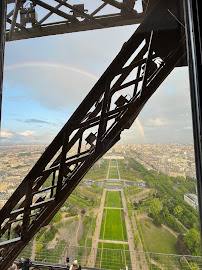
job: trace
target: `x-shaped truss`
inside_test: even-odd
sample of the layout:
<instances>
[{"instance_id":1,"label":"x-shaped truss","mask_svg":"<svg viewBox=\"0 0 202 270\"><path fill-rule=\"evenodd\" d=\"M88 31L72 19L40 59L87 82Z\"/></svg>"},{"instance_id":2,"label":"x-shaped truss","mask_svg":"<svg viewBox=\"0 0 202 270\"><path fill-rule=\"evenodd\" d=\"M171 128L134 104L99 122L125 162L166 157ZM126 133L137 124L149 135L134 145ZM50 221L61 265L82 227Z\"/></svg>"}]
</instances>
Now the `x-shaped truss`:
<instances>
[{"instance_id":1,"label":"x-shaped truss","mask_svg":"<svg viewBox=\"0 0 202 270\"><path fill-rule=\"evenodd\" d=\"M0 269L6 269L41 227L47 225L94 163L120 139L121 132L130 127L148 100L164 80L185 55L185 45L184 28L178 10L182 1L174 0L161 0L148 15L144 21L130 39L125 43L117 56L92 89L40 158L7 202L0 212L0 235L8 239L0 244L5 249L5 255L0 264ZM11 237L14 231L19 235L15 238ZM69 153L75 150L74 155Z\"/></svg>"},{"instance_id":2,"label":"x-shaped truss","mask_svg":"<svg viewBox=\"0 0 202 270\"><path fill-rule=\"evenodd\" d=\"M69 4L67 0L53 0L49 1L35 0L27 1L29 0L8 0L8 8L7 21L8 25L7 34L7 40L14 40L30 38L51 35L98 29L131 24L141 23L144 16L144 12L138 13L135 9L135 4L136 0L124 0L121 2L114 0L94 0L94 4L92 1L84 1L84 4L73 4Z\"/></svg>"}]
</instances>

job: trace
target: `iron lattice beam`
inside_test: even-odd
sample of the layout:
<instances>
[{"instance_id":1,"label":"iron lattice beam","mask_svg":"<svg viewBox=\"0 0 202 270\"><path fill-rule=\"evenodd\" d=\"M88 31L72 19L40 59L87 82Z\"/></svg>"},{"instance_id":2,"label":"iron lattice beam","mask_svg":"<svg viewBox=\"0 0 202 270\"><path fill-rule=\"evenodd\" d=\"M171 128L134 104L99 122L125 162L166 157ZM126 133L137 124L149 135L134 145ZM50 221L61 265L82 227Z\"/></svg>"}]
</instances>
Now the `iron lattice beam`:
<instances>
[{"instance_id":1,"label":"iron lattice beam","mask_svg":"<svg viewBox=\"0 0 202 270\"><path fill-rule=\"evenodd\" d=\"M29 11L26 8L26 0L8 0L8 7L7 22L9 26L6 32L6 37L7 41L17 40L52 35L99 29L126 25L137 24L141 23L144 17L144 12L138 13L135 9L135 0L123 0L123 2L119 2L115 0L97 0L97 7L92 10L89 1L84 1L85 5L71 5L65 0L55 0L57 5L54 6L42 0L30 0L33 5L33 10ZM35 18L36 10L37 10L39 17L36 21L30 21L32 26L22 23L22 16L26 16L29 23L29 16ZM109 13L110 8L106 10L106 7L113 7L113 13ZM58 16L56 20L55 14ZM85 8L91 9L89 11ZM26 15L26 9L28 14Z\"/></svg>"},{"instance_id":2,"label":"iron lattice beam","mask_svg":"<svg viewBox=\"0 0 202 270\"><path fill-rule=\"evenodd\" d=\"M0 237L7 237L8 240L0 243L0 247L4 248L5 253L0 265L0 269L6 269L43 225L47 225L94 163L106 153L120 138L122 131L130 127L148 100L174 68L186 54L185 45L184 28L178 10L182 8L180 0L160 0L155 6L129 40L125 43L117 56L92 89L40 158L10 198L0 212ZM75 148L75 155L69 154Z\"/></svg>"}]
</instances>

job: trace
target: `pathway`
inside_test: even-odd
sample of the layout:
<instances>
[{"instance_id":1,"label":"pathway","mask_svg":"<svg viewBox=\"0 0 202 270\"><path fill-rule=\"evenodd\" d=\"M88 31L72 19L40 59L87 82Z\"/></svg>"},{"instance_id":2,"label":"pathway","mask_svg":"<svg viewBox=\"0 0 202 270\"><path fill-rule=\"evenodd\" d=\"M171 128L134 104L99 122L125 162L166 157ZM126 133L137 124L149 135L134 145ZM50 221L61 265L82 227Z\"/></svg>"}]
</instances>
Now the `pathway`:
<instances>
[{"instance_id":1,"label":"pathway","mask_svg":"<svg viewBox=\"0 0 202 270\"><path fill-rule=\"evenodd\" d=\"M78 215L79 219L78 218L79 221L76 234L75 239L76 237L77 245L78 243L78 235L81 221L81 217L82 216Z\"/></svg>"},{"instance_id":2,"label":"pathway","mask_svg":"<svg viewBox=\"0 0 202 270\"><path fill-rule=\"evenodd\" d=\"M96 179L92 181L97 182L111 180L118 180L126 182L131 182L129 183L133 182L134 183L139 182L139 183L144 181L140 180L136 181L125 179L124 178L122 179L123 178L117 179L119 178L115 179L109 179L106 177L107 178Z\"/></svg>"},{"instance_id":3,"label":"pathway","mask_svg":"<svg viewBox=\"0 0 202 270\"><path fill-rule=\"evenodd\" d=\"M120 173L117 160L116 159L117 168L119 179L121 179Z\"/></svg>"},{"instance_id":4,"label":"pathway","mask_svg":"<svg viewBox=\"0 0 202 270\"><path fill-rule=\"evenodd\" d=\"M111 162L111 159L110 159L108 168L107 173L107 175L105 181L107 179L108 181L109 177L109 174Z\"/></svg>"},{"instance_id":5,"label":"pathway","mask_svg":"<svg viewBox=\"0 0 202 270\"><path fill-rule=\"evenodd\" d=\"M34 261L35 260L36 250L36 236L33 241L32 250L31 257L31 261Z\"/></svg>"},{"instance_id":6,"label":"pathway","mask_svg":"<svg viewBox=\"0 0 202 270\"><path fill-rule=\"evenodd\" d=\"M106 192L105 188L104 190L101 199L101 203L99 208L98 211L96 223L96 226L94 234L92 237L92 247L91 252L89 256L89 260L88 267L90 267L94 268L95 266L98 245L100 232L102 220L103 209L104 207Z\"/></svg>"},{"instance_id":7,"label":"pathway","mask_svg":"<svg viewBox=\"0 0 202 270\"><path fill-rule=\"evenodd\" d=\"M176 220L185 230L185 231L189 230L184 226L184 224L178 220Z\"/></svg>"},{"instance_id":8,"label":"pathway","mask_svg":"<svg viewBox=\"0 0 202 270\"><path fill-rule=\"evenodd\" d=\"M136 265L137 259L137 255L135 251L134 253L135 247L133 238L133 234L128 213L127 207L126 200L123 190L121 190L122 197L122 201L125 214L125 221L127 234L128 238L128 242L130 253L130 255L132 267L133 270L139 270L139 264Z\"/></svg>"},{"instance_id":9,"label":"pathway","mask_svg":"<svg viewBox=\"0 0 202 270\"><path fill-rule=\"evenodd\" d=\"M106 209L116 209L123 210L123 208L113 207L103 207ZM117 190L109 189L111 190L108 191L117 191ZM118 192L119 191L120 191L119 189Z\"/></svg>"},{"instance_id":10,"label":"pathway","mask_svg":"<svg viewBox=\"0 0 202 270\"><path fill-rule=\"evenodd\" d=\"M140 267L141 264L143 267L143 269L148 270L148 267L144 251L143 252L143 248L140 236L139 237L139 233L137 229L137 226L134 215L134 211L133 210L132 218L132 222L134 230L135 233L138 234L139 238L139 242L140 241L138 245L139 255L140 259L138 263L138 257L137 259L136 263L138 264L136 266L138 270ZM138 256L138 255L137 253L136 256L137 258Z\"/></svg>"},{"instance_id":11,"label":"pathway","mask_svg":"<svg viewBox=\"0 0 202 270\"><path fill-rule=\"evenodd\" d=\"M99 239L99 242L106 243L122 244L128 245L128 243L129 242L125 241L111 240Z\"/></svg>"},{"instance_id":12,"label":"pathway","mask_svg":"<svg viewBox=\"0 0 202 270\"><path fill-rule=\"evenodd\" d=\"M163 224L161 225L167 230L174 236L177 238L178 238L179 233L177 233L169 227Z\"/></svg>"}]
</instances>

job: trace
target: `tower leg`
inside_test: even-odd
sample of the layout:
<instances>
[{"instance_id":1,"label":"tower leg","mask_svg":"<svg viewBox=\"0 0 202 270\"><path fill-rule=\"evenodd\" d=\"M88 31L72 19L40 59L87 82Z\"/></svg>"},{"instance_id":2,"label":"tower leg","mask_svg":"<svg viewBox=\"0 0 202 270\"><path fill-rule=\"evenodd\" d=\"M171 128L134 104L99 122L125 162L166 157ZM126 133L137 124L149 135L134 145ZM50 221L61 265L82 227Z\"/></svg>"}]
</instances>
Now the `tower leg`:
<instances>
[{"instance_id":1,"label":"tower leg","mask_svg":"<svg viewBox=\"0 0 202 270\"><path fill-rule=\"evenodd\" d=\"M200 26L202 25L202 16L201 12L202 4L200 0L185 0L184 3L185 11L186 31L187 45L188 57L188 61L190 80L190 91L192 112L193 126L194 145L195 151L196 175L197 179L198 199L199 203L199 211L201 231L202 236L202 143L201 139L202 133L202 121L201 123L202 116L200 100L202 88L202 83L200 78L202 71L202 35Z\"/></svg>"},{"instance_id":2,"label":"tower leg","mask_svg":"<svg viewBox=\"0 0 202 270\"><path fill-rule=\"evenodd\" d=\"M4 60L5 42L6 26L6 18L7 4L7 0L1 0L0 3L0 127L1 125L2 104L2 96L3 82L3 78Z\"/></svg>"}]
</instances>

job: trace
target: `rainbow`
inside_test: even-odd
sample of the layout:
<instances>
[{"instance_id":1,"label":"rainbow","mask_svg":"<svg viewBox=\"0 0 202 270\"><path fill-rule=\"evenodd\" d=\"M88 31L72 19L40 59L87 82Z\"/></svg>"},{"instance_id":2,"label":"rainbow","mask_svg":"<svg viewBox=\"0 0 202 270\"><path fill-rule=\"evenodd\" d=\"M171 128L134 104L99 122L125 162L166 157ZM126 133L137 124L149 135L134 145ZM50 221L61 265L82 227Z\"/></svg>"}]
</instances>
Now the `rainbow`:
<instances>
[{"instance_id":1,"label":"rainbow","mask_svg":"<svg viewBox=\"0 0 202 270\"><path fill-rule=\"evenodd\" d=\"M70 66L65 64L50 62L21 62L23 63L19 63L8 65L5 66L5 71L15 69L27 67L33 68L34 67L41 67L63 69L70 70L84 75L96 80L99 78L94 75L94 74L87 72L84 70Z\"/></svg>"},{"instance_id":2,"label":"rainbow","mask_svg":"<svg viewBox=\"0 0 202 270\"><path fill-rule=\"evenodd\" d=\"M53 62L21 62L23 63L19 63L7 65L4 67L5 71L15 69L29 67L29 68L38 67L54 68L59 69L64 69L73 71L84 75L95 80L98 80L98 77L91 73L81 69L77 68L64 64ZM143 136L145 136L145 134L142 126L138 117L137 118L137 123L140 130Z\"/></svg>"},{"instance_id":3,"label":"rainbow","mask_svg":"<svg viewBox=\"0 0 202 270\"><path fill-rule=\"evenodd\" d=\"M139 128L143 136L145 137L145 134L142 126L140 121L138 117L137 116L136 120Z\"/></svg>"}]
</instances>

